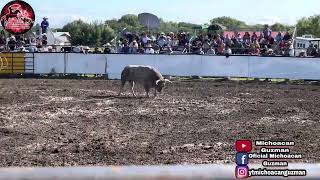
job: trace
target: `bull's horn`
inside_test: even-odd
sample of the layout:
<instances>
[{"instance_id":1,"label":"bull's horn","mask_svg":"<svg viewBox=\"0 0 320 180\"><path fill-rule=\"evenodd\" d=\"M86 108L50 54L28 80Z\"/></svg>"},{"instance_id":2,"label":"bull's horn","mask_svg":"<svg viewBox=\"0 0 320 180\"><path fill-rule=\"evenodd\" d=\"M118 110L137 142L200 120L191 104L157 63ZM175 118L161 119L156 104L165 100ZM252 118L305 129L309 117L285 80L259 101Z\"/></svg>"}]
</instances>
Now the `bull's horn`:
<instances>
[{"instance_id":1,"label":"bull's horn","mask_svg":"<svg viewBox=\"0 0 320 180\"><path fill-rule=\"evenodd\" d=\"M167 78L166 80L165 78L165 82L173 83L169 80Z\"/></svg>"},{"instance_id":2,"label":"bull's horn","mask_svg":"<svg viewBox=\"0 0 320 180\"><path fill-rule=\"evenodd\" d=\"M156 83L157 86L158 84L161 80L157 80Z\"/></svg>"}]
</instances>

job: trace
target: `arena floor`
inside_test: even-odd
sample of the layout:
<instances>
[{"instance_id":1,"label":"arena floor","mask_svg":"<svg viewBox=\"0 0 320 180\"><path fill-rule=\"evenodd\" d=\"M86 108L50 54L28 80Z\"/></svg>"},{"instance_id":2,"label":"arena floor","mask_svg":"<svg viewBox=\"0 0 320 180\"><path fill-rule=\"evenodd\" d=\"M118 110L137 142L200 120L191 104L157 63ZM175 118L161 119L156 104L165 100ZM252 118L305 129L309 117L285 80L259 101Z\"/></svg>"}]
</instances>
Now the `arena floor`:
<instances>
[{"instance_id":1,"label":"arena floor","mask_svg":"<svg viewBox=\"0 0 320 180\"><path fill-rule=\"evenodd\" d=\"M219 82L208 81L194 82L177 81L168 85L163 94L156 98L133 98L127 85L126 94L119 98L115 96L119 89L120 81L90 80L47 80L25 79L0 79L0 166L4 167L13 166L69 166L92 165L144 165L179 164L234 163L235 151L234 146L235 140L241 138L275 140L295 140L296 144L292 152L304 154L304 158L298 162L320 162L320 86L312 85L301 85L273 84L262 82L233 82L229 81ZM144 95L144 91L140 89L137 94Z\"/></svg>"}]
</instances>

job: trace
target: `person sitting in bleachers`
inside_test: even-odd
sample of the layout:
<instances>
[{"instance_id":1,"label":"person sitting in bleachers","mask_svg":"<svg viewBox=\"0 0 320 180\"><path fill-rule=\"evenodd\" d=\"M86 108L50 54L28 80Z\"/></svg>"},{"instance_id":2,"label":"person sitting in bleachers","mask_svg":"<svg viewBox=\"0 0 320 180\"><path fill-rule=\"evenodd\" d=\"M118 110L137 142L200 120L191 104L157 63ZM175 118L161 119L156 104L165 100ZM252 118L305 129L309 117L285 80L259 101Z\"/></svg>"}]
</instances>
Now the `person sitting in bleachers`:
<instances>
[{"instance_id":1,"label":"person sitting in bleachers","mask_svg":"<svg viewBox=\"0 0 320 180\"><path fill-rule=\"evenodd\" d=\"M145 54L154 54L155 53L154 49L153 49L151 44L147 44L149 45L146 45Z\"/></svg>"},{"instance_id":2,"label":"person sitting in bleachers","mask_svg":"<svg viewBox=\"0 0 320 180\"><path fill-rule=\"evenodd\" d=\"M279 32L275 39L277 43L278 41L278 43L281 42L283 40L283 36L282 36L281 32Z\"/></svg>"},{"instance_id":3,"label":"person sitting in bleachers","mask_svg":"<svg viewBox=\"0 0 320 180\"><path fill-rule=\"evenodd\" d=\"M12 36L9 38L8 45L9 49L11 52L15 51L17 44L16 40L14 36Z\"/></svg>"},{"instance_id":4,"label":"person sitting in bleachers","mask_svg":"<svg viewBox=\"0 0 320 180\"><path fill-rule=\"evenodd\" d=\"M31 38L28 49L30 53L31 52L37 52L37 48L36 39L35 38Z\"/></svg>"},{"instance_id":5,"label":"person sitting in bleachers","mask_svg":"<svg viewBox=\"0 0 320 180\"><path fill-rule=\"evenodd\" d=\"M5 34L3 30L1 30L0 35L0 52L4 51L6 48L6 39Z\"/></svg>"},{"instance_id":6,"label":"person sitting in bleachers","mask_svg":"<svg viewBox=\"0 0 320 180\"><path fill-rule=\"evenodd\" d=\"M104 45L105 49L104 50L104 54L109 54L114 53L114 51L110 43L106 43L108 44Z\"/></svg>"},{"instance_id":7,"label":"person sitting in bleachers","mask_svg":"<svg viewBox=\"0 0 320 180\"><path fill-rule=\"evenodd\" d=\"M45 32L42 36L42 44L43 46L47 46L48 42L47 34Z\"/></svg>"},{"instance_id":8,"label":"person sitting in bleachers","mask_svg":"<svg viewBox=\"0 0 320 180\"><path fill-rule=\"evenodd\" d=\"M289 41L291 38L291 34L290 36L289 32L286 32L284 36L283 37L284 42L285 41Z\"/></svg>"},{"instance_id":9,"label":"person sitting in bleachers","mask_svg":"<svg viewBox=\"0 0 320 180\"><path fill-rule=\"evenodd\" d=\"M314 45L311 51L310 55L313 57L317 57L318 55L318 46L316 45Z\"/></svg>"},{"instance_id":10,"label":"person sitting in bleachers","mask_svg":"<svg viewBox=\"0 0 320 180\"><path fill-rule=\"evenodd\" d=\"M130 50L129 50L131 54L136 54L138 50L139 46L136 40L135 39L130 43L129 47L130 45Z\"/></svg>"},{"instance_id":11,"label":"person sitting in bleachers","mask_svg":"<svg viewBox=\"0 0 320 180\"><path fill-rule=\"evenodd\" d=\"M209 50L208 50L206 54L209 55L215 55L215 50L213 46L211 46Z\"/></svg>"}]
</instances>

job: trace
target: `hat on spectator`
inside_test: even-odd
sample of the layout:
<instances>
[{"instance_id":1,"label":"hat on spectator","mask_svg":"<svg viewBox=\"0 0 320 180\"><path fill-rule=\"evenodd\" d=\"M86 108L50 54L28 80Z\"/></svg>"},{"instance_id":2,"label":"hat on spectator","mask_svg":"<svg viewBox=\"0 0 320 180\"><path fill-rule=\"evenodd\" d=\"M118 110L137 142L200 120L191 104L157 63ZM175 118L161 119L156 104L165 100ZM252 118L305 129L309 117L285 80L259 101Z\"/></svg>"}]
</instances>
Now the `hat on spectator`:
<instances>
[{"instance_id":1,"label":"hat on spectator","mask_svg":"<svg viewBox=\"0 0 320 180\"><path fill-rule=\"evenodd\" d=\"M47 34L45 33L41 34L44 36L47 36Z\"/></svg>"},{"instance_id":2,"label":"hat on spectator","mask_svg":"<svg viewBox=\"0 0 320 180\"><path fill-rule=\"evenodd\" d=\"M268 53L273 53L273 49L268 49Z\"/></svg>"},{"instance_id":3,"label":"hat on spectator","mask_svg":"<svg viewBox=\"0 0 320 180\"><path fill-rule=\"evenodd\" d=\"M8 39L13 40L17 39L13 36L12 36Z\"/></svg>"},{"instance_id":4,"label":"hat on spectator","mask_svg":"<svg viewBox=\"0 0 320 180\"><path fill-rule=\"evenodd\" d=\"M168 33L171 35L174 35L174 33L172 32Z\"/></svg>"},{"instance_id":5,"label":"hat on spectator","mask_svg":"<svg viewBox=\"0 0 320 180\"><path fill-rule=\"evenodd\" d=\"M89 50L91 49L87 46L83 47L84 50Z\"/></svg>"},{"instance_id":6,"label":"hat on spectator","mask_svg":"<svg viewBox=\"0 0 320 180\"><path fill-rule=\"evenodd\" d=\"M48 18L47 17L43 17L43 19L47 20Z\"/></svg>"},{"instance_id":7,"label":"hat on spectator","mask_svg":"<svg viewBox=\"0 0 320 180\"><path fill-rule=\"evenodd\" d=\"M145 46L148 48L152 48L152 46L153 45L149 44Z\"/></svg>"},{"instance_id":8,"label":"hat on spectator","mask_svg":"<svg viewBox=\"0 0 320 180\"><path fill-rule=\"evenodd\" d=\"M165 35L165 33L163 32L161 32L160 35Z\"/></svg>"},{"instance_id":9,"label":"hat on spectator","mask_svg":"<svg viewBox=\"0 0 320 180\"><path fill-rule=\"evenodd\" d=\"M104 44L106 45L102 45L105 47L111 47L111 44L109 43Z\"/></svg>"}]
</instances>

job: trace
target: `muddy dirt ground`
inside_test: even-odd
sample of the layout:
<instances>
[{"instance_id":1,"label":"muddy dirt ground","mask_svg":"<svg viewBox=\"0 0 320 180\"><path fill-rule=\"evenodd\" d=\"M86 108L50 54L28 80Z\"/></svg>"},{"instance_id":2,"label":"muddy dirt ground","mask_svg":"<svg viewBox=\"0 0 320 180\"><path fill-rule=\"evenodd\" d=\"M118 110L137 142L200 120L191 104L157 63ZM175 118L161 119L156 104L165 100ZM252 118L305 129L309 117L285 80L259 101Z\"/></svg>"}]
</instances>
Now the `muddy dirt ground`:
<instances>
[{"instance_id":1,"label":"muddy dirt ground","mask_svg":"<svg viewBox=\"0 0 320 180\"><path fill-rule=\"evenodd\" d=\"M275 140L294 140L297 145L291 151L295 153L302 153L305 158L299 162L320 162L320 86L312 85L273 84L261 82L192 82L177 81L168 85L163 94L156 98L133 98L127 85L126 92L121 98L116 96L120 81L91 80L55 80L23 79L0 79L0 167L19 166L69 166L92 165L144 165L179 164L234 163L235 150L234 146L235 140L241 138ZM138 95L144 95L143 89L138 89Z\"/></svg>"}]
</instances>

